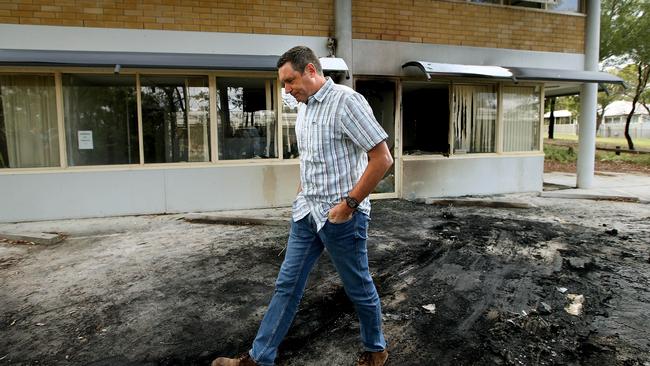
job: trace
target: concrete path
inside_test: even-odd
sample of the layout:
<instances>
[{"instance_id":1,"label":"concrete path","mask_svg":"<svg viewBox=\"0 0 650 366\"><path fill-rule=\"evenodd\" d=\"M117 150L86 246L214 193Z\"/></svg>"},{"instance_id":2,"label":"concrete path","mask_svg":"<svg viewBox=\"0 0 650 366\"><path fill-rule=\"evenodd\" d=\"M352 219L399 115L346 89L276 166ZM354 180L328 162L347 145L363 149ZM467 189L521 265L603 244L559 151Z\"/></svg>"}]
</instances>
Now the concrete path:
<instances>
[{"instance_id":1,"label":"concrete path","mask_svg":"<svg viewBox=\"0 0 650 366\"><path fill-rule=\"evenodd\" d=\"M650 176L646 175L623 173L596 173L593 186L588 189L581 189L575 188L576 184L576 173L552 172L544 174L544 180L545 186L550 185L553 189L542 193L542 197L565 198L608 199L626 201L631 201L645 203L650 203Z\"/></svg>"}]
</instances>

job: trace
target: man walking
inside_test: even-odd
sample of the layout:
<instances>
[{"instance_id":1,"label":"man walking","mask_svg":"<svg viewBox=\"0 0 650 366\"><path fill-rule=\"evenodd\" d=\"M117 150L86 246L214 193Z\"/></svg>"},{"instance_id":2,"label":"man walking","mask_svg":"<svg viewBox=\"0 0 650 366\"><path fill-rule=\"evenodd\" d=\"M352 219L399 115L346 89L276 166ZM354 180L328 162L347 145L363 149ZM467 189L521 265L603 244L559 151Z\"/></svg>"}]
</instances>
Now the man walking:
<instances>
[{"instance_id":1,"label":"man walking","mask_svg":"<svg viewBox=\"0 0 650 366\"><path fill-rule=\"evenodd\" d=\"M388 357L383 331L380 300L369 272L366 242L370 208L368 197L393 162L385 140L388 136L377 122L368 103L361 95L350 88L336 84L330 79L323 76L320 62L312 50L302 45L288 50L277 62L279 77L286 91L300 103L296 125L296 133L300 158L300 173L301 183L298 195L293 204L292 221L285 258L277 278L275 292L250 351L239 359L219 358L213 361L212 366L273 365L279 345L287 333L297 311L310 272L322 252L326 248L343 284L347 295L354 304L360 323L361 337L365 351L358 360L358 365L384 365Z\"/></svg>"}]
</instances>

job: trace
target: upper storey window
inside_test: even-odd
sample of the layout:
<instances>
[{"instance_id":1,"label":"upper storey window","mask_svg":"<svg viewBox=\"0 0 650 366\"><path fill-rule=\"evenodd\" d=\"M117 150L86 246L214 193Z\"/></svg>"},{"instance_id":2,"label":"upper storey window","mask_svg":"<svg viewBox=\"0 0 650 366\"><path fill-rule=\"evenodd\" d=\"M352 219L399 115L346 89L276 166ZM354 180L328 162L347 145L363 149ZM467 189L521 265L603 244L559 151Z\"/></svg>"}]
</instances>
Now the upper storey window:
<instances>
[{"instance_id":1,"label":"upper storey window","mask_svg":"<svg viewBox=\"0 0 650 366\"><path fill-rule=\"evenodd\" d=\"M570 12L580 13L582 9L581 6L581 0L468 0L469 2L476 3L484 3L511 6L533 8L553 11Z\"/></svg>"}]
</instances>

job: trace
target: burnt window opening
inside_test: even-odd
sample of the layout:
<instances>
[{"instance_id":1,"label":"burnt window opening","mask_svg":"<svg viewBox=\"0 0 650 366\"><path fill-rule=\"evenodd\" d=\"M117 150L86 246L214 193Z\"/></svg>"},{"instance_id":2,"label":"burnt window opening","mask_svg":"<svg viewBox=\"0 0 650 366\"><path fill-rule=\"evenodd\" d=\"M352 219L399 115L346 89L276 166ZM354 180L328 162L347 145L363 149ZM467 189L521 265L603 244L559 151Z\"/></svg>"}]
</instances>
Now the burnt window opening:
<instances>
[{"instance_id":1,"label":"burnt window opening","mask_svg":"<svg viewBox=\"0 0 650 366\"><path fill-rule=\"evenodd\" d=\"M408 155L435 154L449 154L450 150L449 141L449 86L445 84L440 84L416 82L403 82L402 103L403 135L403 154Z\"/></svg>"}]
</instances>

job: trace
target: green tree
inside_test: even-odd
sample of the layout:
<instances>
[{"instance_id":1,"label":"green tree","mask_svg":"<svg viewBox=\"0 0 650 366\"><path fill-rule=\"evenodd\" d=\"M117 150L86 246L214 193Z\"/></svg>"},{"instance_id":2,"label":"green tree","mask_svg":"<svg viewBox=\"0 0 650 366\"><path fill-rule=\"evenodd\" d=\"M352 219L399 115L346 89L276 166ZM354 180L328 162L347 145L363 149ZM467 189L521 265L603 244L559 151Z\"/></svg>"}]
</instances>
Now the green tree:
<instances>
[{"instance_id":1,"label":"green tree","mask_svg":"<svg viewBox=\"0 0 650 366\"><path fill-rule=\"evenodd\" d=\"M642 107L643 106L646 110L650 115L650 88L647 88L641 93L639 101Z\"/></svg>"},{"instance_id":2,"label":"green tree","mask_svg":"<svg viewBox=\"0 0 650 366\"><path fill-rule=\"evenodd\" d=\"M629 126L638 102L648 95L647 89L650 72L650 0L603 0L601 15L601 40L600 49L601 59L606 63L616 59L619 63L633 65L636 76L634 85L630 85L629 92L632 99L632 108L627 117L625 129L625 136L630 150L634 150L634 145L629 132Z\"/></svg>"}]
</instances>

